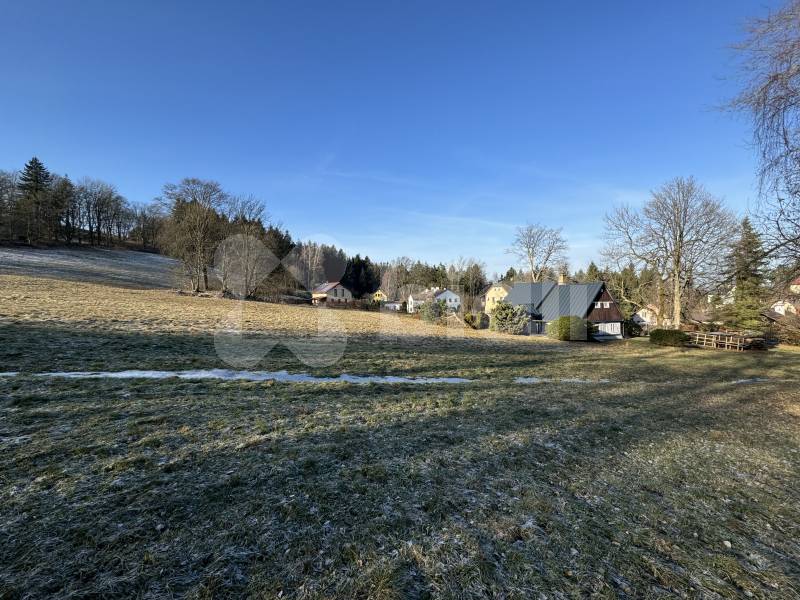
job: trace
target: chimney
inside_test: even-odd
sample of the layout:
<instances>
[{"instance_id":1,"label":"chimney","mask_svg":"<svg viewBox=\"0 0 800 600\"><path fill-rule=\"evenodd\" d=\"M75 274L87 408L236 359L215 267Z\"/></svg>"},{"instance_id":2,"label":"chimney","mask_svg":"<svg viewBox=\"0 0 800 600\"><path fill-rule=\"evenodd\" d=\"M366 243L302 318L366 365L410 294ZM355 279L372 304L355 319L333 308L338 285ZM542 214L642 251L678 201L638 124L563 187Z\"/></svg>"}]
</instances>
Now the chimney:
<instances>
[{"instance_id":1,"label":"chimney","mask_svg":"<svg viewBox=\"0 0 800 600\"><path fill-rule=\"evenodd\" d=\"M567 283L566 276L562 271L559 275L558 281L558 285L564 285Z\"/></svg>"}]
</instances>

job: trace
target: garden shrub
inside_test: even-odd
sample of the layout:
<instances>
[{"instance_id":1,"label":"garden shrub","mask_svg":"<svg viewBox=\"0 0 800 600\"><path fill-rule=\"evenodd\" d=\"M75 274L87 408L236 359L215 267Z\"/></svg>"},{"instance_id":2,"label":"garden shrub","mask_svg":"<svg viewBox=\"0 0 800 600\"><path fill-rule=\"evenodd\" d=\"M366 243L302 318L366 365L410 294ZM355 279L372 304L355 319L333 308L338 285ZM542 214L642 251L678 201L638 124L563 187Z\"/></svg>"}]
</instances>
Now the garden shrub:
<instances>
[{"instance_id":1,"label":"garden shrub","mask_svg":"<svg viewBox=\"0 0 800 600\"><path fill-rule=\"evenodd\" d=\"M590 339L591 335L591 327L585 319L575 316L563 316L547 324L547 334L549 338L565 341L586 341Z\"/></svg>"},{"instance_id":2,"label":"garden shrub","mask_svg":"<svg viewBox=\"0 0 800 600\"><path fill-rule=\"evenodd\" d=\"M666 346L675 346L679 347L684 345L689 340L689 336L681 330L669 329L657 329L650 332L650 343Z\"/></svg>"},{"instance_id":3,"label":"garden shrub","mask_svg":"<svg viewBox=\"0 0 800 600\"><path fill-rule=\"evenodd\" d=\"M419 309L420 318L426 322L437 323L441 321L442 317L446 314L447 310L446 303L441 300L437 301L427 301L422 304Z\"/></svg>"},{"instance_id":4,"label":"garden shrub","mask_svg":"<svg viewBox=\"0 0 800 600\"><path fill-rule=\"evenodd\" d=\"M490 329L495 331L517 335L524 334L529 318L524 307L520 306L515 307L506 302L498 302L492 312L490 322Z\"/></svg>"},{"instance_id":5,"label":"garden shrub","mask_svg":"<svg viewBox=\"0 0 800 600\"><path fill-rule=\"evenodd\" d=\"M484 329L488 327L490 320L488 314L481 312L476 313L466 313L464 316L464 322L470 327L474 329Z\"/></svg>"},{"instance_id":6,"label":"garden shrub","mask_svg":"<svg viewBox=\"0 0 800 600\"><path fill-rule=\"evenodd\" d=\"M638 337L642 336L643 330L642 326L633 319L626 319L623 324L623 332L625 336L632 337Z\"/></svg>"}]
</instances>

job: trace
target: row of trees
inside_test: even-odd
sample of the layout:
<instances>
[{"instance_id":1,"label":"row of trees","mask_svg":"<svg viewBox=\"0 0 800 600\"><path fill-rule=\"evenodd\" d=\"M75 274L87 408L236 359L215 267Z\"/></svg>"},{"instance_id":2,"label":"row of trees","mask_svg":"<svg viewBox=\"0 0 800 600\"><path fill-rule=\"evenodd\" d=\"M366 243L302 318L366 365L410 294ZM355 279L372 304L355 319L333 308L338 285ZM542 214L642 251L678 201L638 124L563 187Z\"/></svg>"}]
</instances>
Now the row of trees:
<instances>
[{"instance_id":1,"label":"row of trees","mask_svg":"<svg viewBox=\"0 0 800 600\"><path fill-rule=\"evenodd\" d=\"M96 179L84 178L75 183L66 175L52 174L38 158L33 157L21 171L0 171L0 240L17 241L33 244L45 242L86 243L93 245L110 245L136 237L144 245L152 247L155 243L153 214L145 207L135 207L119 194L114 186Z\"/></svg>"}]
</instances>

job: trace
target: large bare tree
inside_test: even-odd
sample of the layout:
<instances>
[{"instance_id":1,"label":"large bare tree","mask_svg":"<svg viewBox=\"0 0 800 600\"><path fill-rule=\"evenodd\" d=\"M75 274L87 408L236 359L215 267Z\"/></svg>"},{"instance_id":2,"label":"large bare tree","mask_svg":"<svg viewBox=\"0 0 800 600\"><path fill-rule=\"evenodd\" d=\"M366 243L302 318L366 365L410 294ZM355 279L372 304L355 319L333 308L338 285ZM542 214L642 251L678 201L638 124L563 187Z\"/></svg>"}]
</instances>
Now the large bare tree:
<instances>
[{"instance_id":1,"label":"large bare tree","mask_svg":"<svg viewBox=\"0 0 800 600\"><path fill-rule=\"evenodd\" d=\"M260 285L280 262L267 248L264 242L265 234L264 221L267 217L263 204L260 200L253 196L230 196L224 206L226 218L224 237L216 249L214 264L219 272L223 291L241 299L253 297Z\"/></svg>"},{"instance_id":2,"label":"large bare tree","mask_svg":"<svg viewBox=\"0 0 800 600\"><path fill-rule=\"evenodd\" d=\"M511 247L508 251L516 257L529 270L531 282L539 282L549 272L564 261L568 245L562 234L562 230L548 228L539 224L530 224L517 228L515 238Z\"/></svg>"},{"instance_id":3,"label":"large bare tree","mask_svg":"<svg viewBox=\"0 0 800 600\"><path fill-rule=\"evenodd\" d=\"M764 18L754 19L749 22L745 41L736 47L742 59L743 89L730 107L747 115L753 125L753 141L760 159L759 172L762 196L761 214L765 224L770 253L774 256L786 258L796 263L800 262L800 0L790 0L783 7Z\"/></svg>"},{"instance_id":4,"label":"large bare tree","mask_svg":"<svg viewBox=\"0 0 800 600\"><path fill-rule=\"evenodd\" d=\"M639 211L626 205L615 208L606 218L608 244L605 254L619 261L628 261L661 274L660 281L668 281L671 287L673 327L680 327L687 287L710 285L722 275L722 264L735 228L735 217L693 177L673 179L651 193L651 197Z\"/></svg>"},{"instance_id":5,"label":"large bare tree","mask_svg":"<svg viewBox=\"0 0 800 600\"><path fill-rule=\"evenodd\" d=\"M163 234L164 240L172 254L182 260L191 279L194 290L199 290L201 281L208 290L208 269L212 262L215 248L220 238L219 223L220 211L225 207L229 197L218 182L185 177L179 184L165 184L160 202L165 205L171 216L169 227Z\"/></svg>"}]
</instances>

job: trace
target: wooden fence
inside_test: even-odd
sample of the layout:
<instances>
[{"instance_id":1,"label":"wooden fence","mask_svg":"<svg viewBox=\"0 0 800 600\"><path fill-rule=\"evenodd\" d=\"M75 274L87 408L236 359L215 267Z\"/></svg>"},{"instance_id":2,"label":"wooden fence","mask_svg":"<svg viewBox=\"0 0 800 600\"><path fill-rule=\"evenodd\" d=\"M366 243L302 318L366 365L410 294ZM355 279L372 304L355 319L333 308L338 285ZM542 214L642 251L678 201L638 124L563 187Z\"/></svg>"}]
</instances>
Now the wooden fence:
<instances>
[{"instance_id":1,"label":"wooden fence","mask_svg":"<svg viewBox=\"0 0 800 600\"><path fill-rule=\"evenodd\" d=\"M750 340L740 335L726 332L687 332L690 345L701 347L741 351L750 348Z\"/></svg>"}]
</instances>

